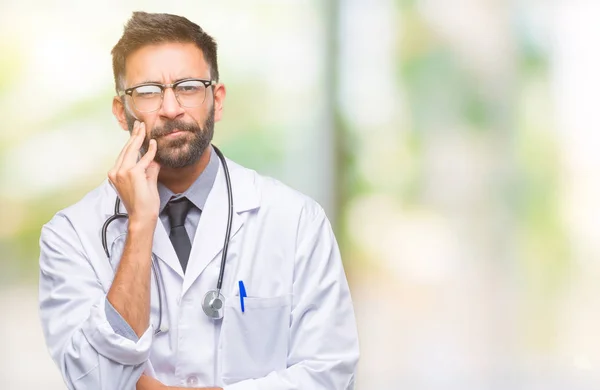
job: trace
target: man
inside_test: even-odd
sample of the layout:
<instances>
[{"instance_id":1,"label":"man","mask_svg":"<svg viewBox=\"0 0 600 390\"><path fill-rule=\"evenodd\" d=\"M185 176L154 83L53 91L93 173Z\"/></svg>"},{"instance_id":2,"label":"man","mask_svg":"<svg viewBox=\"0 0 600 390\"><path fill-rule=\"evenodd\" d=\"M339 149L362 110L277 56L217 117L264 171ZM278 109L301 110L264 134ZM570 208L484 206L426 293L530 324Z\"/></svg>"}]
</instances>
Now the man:
<instances>
[{"instance_id":1,"label":"man","mask_svg":"<svg viewBox=\"0 0 600 390\"><path fill-rule=\"evenodd\" d=\"M216 43L199 26L180 16L136 12L125 26L124 33L112 52L117 95L113 101L113 113L121 127L132 134L108 174L108 180L74 205L60 212L42 228L40 264L40 313L47 346L69 389L164 389L177 387L233 390L306 389L352 389L359 352L353 308L336 241L323 210L316 202L272 179L260 175L221 157L211 143L214 124L221 119L226 91L218 76ZM223 299L216 293L205 299L205 294L218 286ZM229 188L232 192L232 212L229 216ZM226 236L230 237L229 246L222 246Z\"/></svg>"}]
</instances>

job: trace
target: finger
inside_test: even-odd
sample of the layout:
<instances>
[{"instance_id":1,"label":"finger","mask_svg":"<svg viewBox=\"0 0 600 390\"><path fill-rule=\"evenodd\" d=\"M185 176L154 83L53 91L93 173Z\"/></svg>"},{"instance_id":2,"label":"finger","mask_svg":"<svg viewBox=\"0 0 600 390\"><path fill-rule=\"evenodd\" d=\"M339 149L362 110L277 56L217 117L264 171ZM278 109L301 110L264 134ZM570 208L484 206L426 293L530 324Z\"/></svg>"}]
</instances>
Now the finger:
<instances>
[{"instance_id":1,"label":"finger","mask_svg":"<svg viewBox=\"0 0 600 390\"><path fill-rule=\"evenodd\" d=\"M154 186L154 188L156 188L157 180L159 173L160 169L160 165L156 161L152 161L146 170L146 174L150 184Z\"/></svg>"},{"instance_id":2,"label":"finger","mask_svg":"<svg viewBox=\"0 0 600 390\"><path fill-rule=\"evenodd\" d=\"M139 152L145 137L145 127L144 123L140 123L137 134L134 137L131 143L128 147L123 157L123 160L121 166L123 168L129 168L134 167L138 159Z\"/></svg>"},{"instance_id":3,"label":"finger","mask_svg":"<svg viewBox=\"0 0 600 390\"><path fill-rule=\"evenodd\" d=\"M148 376L144 374L144 375L141 376L136 385L136 390L146 390L163 388L163 384L155 378Z\"/></svg>"},{"instance_id":4,"label":"finger","mask_svg":"<svg viewBox=\"0 0 600 390\"><path fill-rule=\"evenodd\" d=\"M155 139L150 139L148 149L145 155L141 158L137 164L140 168L141 169L146 170L155 157L157 149L157 144Z\"/></svg>"},{"instance_id":5,"label":"finger","mask_svg":"<svg viewBox=\"0 0 600 390\"><path fill-rule=\"evenodd\" d=\"M148 387L151 383L151 382L148 376L144 374L141 376L136 384L136 390L143 390L148 389Z\"/></svg>"},{"instance_id":6,"label":"finger","mask_svg":"<svg viewBox=\"0 0 600 390\"><path fill-rule=\"evenodd\" d=\"M116 176L119 171L120 167L122 163L123 157L128 147L131 143L134 137L136 131L136 127L134 124L134 128L130 137L124 146L121 150L112 168L108 172L108 177L111 184L114 189L114 184L116 181Z\"/></svg>"},{"instance_id":7,"label":"finger","mask_svg":"<svg viewBox=\"0 0 600 390\"><path fill-rule=\"evenodd\" d=\"M117 169L121 166L123 159L124 156L128 148L131 144L135 138L139 130L139 122L135 120L134 126L132 130L131 135L124 147L122 149L115 163L114 168Z\"/></svg>"}]
</instances>

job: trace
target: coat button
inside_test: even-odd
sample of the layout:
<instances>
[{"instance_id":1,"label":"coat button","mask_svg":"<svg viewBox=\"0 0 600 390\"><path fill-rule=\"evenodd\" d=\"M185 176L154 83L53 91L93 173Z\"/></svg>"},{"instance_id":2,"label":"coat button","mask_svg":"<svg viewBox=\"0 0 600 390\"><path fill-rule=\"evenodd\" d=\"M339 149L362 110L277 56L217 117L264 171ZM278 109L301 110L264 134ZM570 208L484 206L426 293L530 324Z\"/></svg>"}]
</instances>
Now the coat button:
<instances>
[{"instance_id":1,"label":"coat button","mask_svg":"<svg viewBox=\"0 0 600 390\"><path fill-rule=\"evenodd\" d=\"M196 386L198 383L198 378L195 376L191 376L187 378L186 384L189 386Z\"/></svg>"}]
</instances>

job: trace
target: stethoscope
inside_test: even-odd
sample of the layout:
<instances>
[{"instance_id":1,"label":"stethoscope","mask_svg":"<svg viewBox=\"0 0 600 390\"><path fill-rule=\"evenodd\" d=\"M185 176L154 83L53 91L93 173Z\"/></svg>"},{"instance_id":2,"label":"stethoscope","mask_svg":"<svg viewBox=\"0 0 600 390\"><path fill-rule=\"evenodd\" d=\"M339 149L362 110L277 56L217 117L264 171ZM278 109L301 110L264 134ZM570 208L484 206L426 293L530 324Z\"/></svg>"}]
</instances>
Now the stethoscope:
<instances>
[{"instance_id":1,"label":"stethoscope","mask_svg":"<svg viewBox=\"0 0 600 390\"><path fill-rule=\"evenodd\" d=\"M220 269L216 289L208 291L205 295L202 302L202 308L205 314L210 318L217 320L223 318L223 304L225 299L221 292L224 273L232 223L233 205L231 182L228 169L225 158L219 149L213 145L212 146L220 160L223 167L226 181L228 200L228 218L225 237L222 252ZM156 257L153 252L151 260L155 283L157 287L159 306L159 322L154 333L156 334L168 331L168 327L162 325L163 310L163 299L162 294L165 290L162 275L156 261ZM126 219L129 215L120 212L120 199L117 195L115 203L114 214L105 221L102 228L102 242L103 248L110 263L110 255L107 242L107 231L110 223L118 219Z\"/></svg>"}]
</instances>

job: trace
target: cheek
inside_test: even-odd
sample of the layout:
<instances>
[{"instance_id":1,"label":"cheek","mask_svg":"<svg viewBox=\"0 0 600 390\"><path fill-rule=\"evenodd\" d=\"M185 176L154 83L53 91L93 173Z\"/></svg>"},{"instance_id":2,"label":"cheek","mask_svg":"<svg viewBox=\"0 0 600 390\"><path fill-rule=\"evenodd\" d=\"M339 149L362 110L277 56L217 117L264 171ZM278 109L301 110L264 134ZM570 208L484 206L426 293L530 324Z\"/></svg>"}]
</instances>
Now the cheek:
<instances>
[{"instance_id":1,"label":"cheek","mask_svg":"<svg viewBox=\"0 0 600 390\"><path fill-rule=\"evenodd\" d=\"M208 111L205 103L202 106L189 109L188 110L188 114L194 118L195 120L199 120L205 117Z\"/></svg>"},{"instance_id":2,"label":"cheek","mask_svg":"<svg viewBox=\"0 0 600 390\"><path fill-rule=\"evenodd\" d=\"M157 125L155 116L150 116L146 115L144 116L140 116L139 119L145 124L146 130L146 137L149 138L151 134L152 129Z\"/></svg>"},{"instance_id":3,"label":"cheek","mask_svg":"<svg viewBox=\"0 0 600 390\"><path fill-rule=\"evenodd\" d=\"M215 103L210 103L212 104L205 104L201 107L199 107L194 113L193 119L194 117L194 119L200 127L204 127L203 126L206 121L208 117L208 116L212 114L213 104ZM215 120L216 118L216 112L215 114Z\"/></svg>"},{"instance_id":4,"label":"cheek","mask_svg":"<svg viewBox=\"0 0 600 390\"><path fill-rule=\"evenodd\" d=\"M196 110L187 112L187 118L184 119L184 121L191 122L201 127L204 122L204 118L206 118L206 115L203 110L197 109Z\"/></svg>"}]
</instances>

